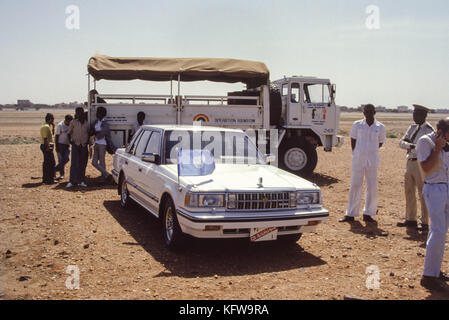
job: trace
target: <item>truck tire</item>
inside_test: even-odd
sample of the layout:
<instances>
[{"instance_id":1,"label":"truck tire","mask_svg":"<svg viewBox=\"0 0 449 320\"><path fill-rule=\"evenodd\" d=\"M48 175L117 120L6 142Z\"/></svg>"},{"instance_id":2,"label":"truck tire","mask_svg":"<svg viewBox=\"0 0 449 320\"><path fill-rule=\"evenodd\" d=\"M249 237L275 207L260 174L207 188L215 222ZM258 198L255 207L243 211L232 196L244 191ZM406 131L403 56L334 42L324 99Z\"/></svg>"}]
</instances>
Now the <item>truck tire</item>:
<instances>
[{"instance_id":1,"label":"truck tire","mask_svg":"<svg viewBox=\"0 0 449 320\"><path fill-rule=\"evenodd\" d=\"M175 207L172 200L169 197L165 202L162 217L161 216L162 222L162 226L163 238L166 246L170 249L175 249L180 247L184 239L184 235L179 225L177 218Z\"/></svg>"},{"instance_id":2,"label":"truck tire","mask_svg":"<svg viewBox=\"0 0 449 320\"><path fill-rule=\"evenodd\" d=\"M302 138L290 138L281 144L279 151L279 166L283 169L292 173L298 175L302 177L307 177L311 175L317 164L317 160L318 158L317 154L316 149L310 142Z\"/></svg>"}]
</instances>

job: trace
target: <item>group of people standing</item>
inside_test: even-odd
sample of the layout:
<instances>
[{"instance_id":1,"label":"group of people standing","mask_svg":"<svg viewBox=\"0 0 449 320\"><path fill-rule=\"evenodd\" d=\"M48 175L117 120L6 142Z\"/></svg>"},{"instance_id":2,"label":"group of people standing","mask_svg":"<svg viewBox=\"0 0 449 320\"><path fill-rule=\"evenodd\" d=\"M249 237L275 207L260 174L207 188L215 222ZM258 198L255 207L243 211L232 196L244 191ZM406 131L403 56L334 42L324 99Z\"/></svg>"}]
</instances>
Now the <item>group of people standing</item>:
<instances>
[{"instance_id":1,"label":"group of people standing","mask_svg":"<svg viewBox=\"0 0 449 320\"><path fill-rule=\"evenodd\" d=\"M89 125L87 114L82 107L75 108L75 116L66 115L64 120L59 123L55 128L53 114L48 113L45 118L45 122L40 128L41 144L40 148L43 154L43 183L48 184L53 184L56 180L60 180L64 179L65 171L65 166L69 160L69 156L71 152L70 178L65 188L70 188L76 185L80 187L87 187L86 180L86 169L91 147L93 146L93 155L92 164L101 174L100 181L104 183L108 182L112 182L112 176L107 172L105 160L106 151L113 153L116 150L112 143L109 126L105 119L107 112L105 108L101 106L97 108L96 119L92 126ZM54 150L56 150L58 161L58 165L55 164ZM58 171L60 176L55 178Z\"/></svg>"},{"instance_id":2,"label":"group of people standing","mask_svg":"<svg viewBox=\"0 0 449 320\"><path fill-rule=\"evenodd\" d=\"M421 205L421 231L428 232L424 270L421 285L429 289L443 290L449 293L449 288L445 283L449 280L449 276L440 270L442 263L447 231L449 226L449 118L442 119L438 122L436 131L426 120L429 109L419 105L414 105L413 119L415 123L410 126L399 144L400 148L407 150L407 162L404 181L406 206L404 222L398 222L398 227L418 228L416 189L418 189ZM97 107L96 119L92 126L88 125L87 114L82 107L76 109L74 120L70 114L54 128L54 116L48 113L41 128L41 148L44 157L43 168L43 183L54 183L55 173L59 171L60 179L64 178L64 167L68 160L71 146L71 156L70 179L66 187L70 188L76 185L86 188L85 174L90 146L94 143L94 148L92 164L101 174L101 180L105 182L112 179L106 169L105 158L106 151L114 153L109 127L105 118L107 113L105 107ZM353 222L359 215L361 203L363 179L366 184L365 201L363 212L363 220L368 223L377 223L374 219L378 212L378 168L380 164L380 155L379 150L386 141L386 127L374 118L376 113L374 105L369 104L364 106L363 112L365 119L354 122L350 133L352 154L351 183L346 214L339 222ZM139 112L130 134L130 138L145 122L145 113ZM55 144L59 162L56 167L53 150Z\"/></svg>"},{"instance_id":3,"label":"group of people standing","mask_svg":"<svg viewBox=\"0 0 449 320\"><path fill-rule=\"evenodd\" d=\"M415 228L427 233L426 252L423 275L421 279L421 285L428 289L449 292L449 286L445 283L449 281L449 276L441 270L447 231L449 226L449 118L442 119L438 122L436 131L426 120L429 109L420 105L414 105L413 119L415 123L410 126L399 144L400 148L407 150L407 161L404 184L405 188L406 209L404 222L398 222L397 227ZM375 108L372 104L364 105L363 111L365 119L354 122L350 135L352 151L352 162L351 183L346 214L339 222L352 222L359 214L361 201L363 178L366 182L365 204L363 210L363 220L369 223L376 223L373 217L377 215L378 193L377 178L380 161L379 150L386 141L386 130L384 125L375 119ZM421 204L421 226L419 229L417 219L416 188L420 196Z\"/></svg>"}]
</instances>

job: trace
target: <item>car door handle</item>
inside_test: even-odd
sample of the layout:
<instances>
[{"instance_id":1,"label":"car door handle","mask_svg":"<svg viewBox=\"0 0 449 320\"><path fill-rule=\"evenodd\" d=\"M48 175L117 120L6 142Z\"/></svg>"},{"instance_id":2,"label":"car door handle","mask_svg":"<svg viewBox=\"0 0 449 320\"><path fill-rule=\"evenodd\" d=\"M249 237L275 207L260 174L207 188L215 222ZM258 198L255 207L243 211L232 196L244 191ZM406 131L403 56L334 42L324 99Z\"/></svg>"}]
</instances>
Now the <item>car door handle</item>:
<instances>
[{"instance_id":1,"label":"car door handle","mask_svg":"<svg viewBox=\"0 0 449 320\"><path fill-rule=\"evenodd\" d=\"M138 171L141 172L142 172L142 168L139 168Z\"/></svg>"}]
</instances>

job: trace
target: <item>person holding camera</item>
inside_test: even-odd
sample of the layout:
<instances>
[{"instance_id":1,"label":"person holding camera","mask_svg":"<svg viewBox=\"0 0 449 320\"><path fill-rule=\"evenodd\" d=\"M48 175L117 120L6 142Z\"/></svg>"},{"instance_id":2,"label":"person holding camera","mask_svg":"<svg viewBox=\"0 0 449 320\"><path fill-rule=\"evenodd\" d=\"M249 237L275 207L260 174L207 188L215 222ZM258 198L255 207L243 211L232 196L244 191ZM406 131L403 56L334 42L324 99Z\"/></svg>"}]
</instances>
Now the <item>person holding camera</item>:
<instances>
[{"instance_id":1,"label":"person holding camera","mask_svg":"<svg viewBox=\"0 0 449 320\"><path fill-rule=\"evenodd\" d=\"M414 106L413 119L415 123L410 126L404 136L399 143L400 148L407 150L407 162L404 183L406 206L405 222L398 222L397 227L417 228L417 208L416 189L418 189L421 207L421 230L428 231L429 221L427 208L422 193L424 182L417 160L416 149L416 142L423 136L434 132L434 129L426 120L429 109L423 106L415 104Z\"/></svg>"},{"instance_id":2,"label":"person holding camera","mask_svg":"<svg viewBox=\"0 0 449 320\"><path fill-rule=\"evenodd\" d=\"M437 132L425 135L419 139L416 148L417 157L424 176L424 181L423 194L427 207L431 223L426 245L426 252L423 276L421 280L421 285L430 290L434 290L443 291L449 294L449 289L445 281L449 281L449 276L442 272L441 268L445 246L446 236L449 225L449 176L448 172L449 168L449 148L447 143L449 140L449 117L439 121L437 125Z\"/></svg>"},{"instance_id":3,"label":"person holding camera","mask_svg":"<svg viewBox=\"0 0 449 320\"><path fill-rule=\"evenodd\" d=\"M54 147L53 134L52 135L54 124L54 117L52 113L47 113L45 119L45 123L41 126L40 131L40 148L43 154L43 184L54 184L55 166L55 160L53 151Z\"/></svg>"}]
</instances>

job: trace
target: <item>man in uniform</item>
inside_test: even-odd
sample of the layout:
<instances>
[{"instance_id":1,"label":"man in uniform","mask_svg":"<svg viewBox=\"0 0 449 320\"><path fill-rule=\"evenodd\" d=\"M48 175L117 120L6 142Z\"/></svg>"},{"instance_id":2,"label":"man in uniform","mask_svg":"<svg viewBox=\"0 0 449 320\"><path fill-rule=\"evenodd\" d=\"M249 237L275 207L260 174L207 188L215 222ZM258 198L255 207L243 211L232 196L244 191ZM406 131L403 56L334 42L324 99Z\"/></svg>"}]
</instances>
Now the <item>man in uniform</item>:
<instances>
[{"instance_id":1,"label":"man in uniform","mask_svg":"<svg viewBox=\"0 0 449 320\"><path fill-rule=\"evenodd\" d=\"M364 112L365 119L354 122L350 133L352 152L352 162L351 183L346 214L339 222L347 222L354 221L354 217L358 216L360 210L363 180L364 176L366 179L366 188L365 205L363 211L363 220L367 222L376 222L372 217L377 214L378 194L378 167L380 163L380 158L379 149L386 140L386 130L385 126L374 118L375 113L375 108L371 103L364 106Z\"/></svg>"},{"instance_id":2,"label":"man in uniform","mask_svg":"<svg viewBox=\"0 0 449 320\"><path fill-rule=\"evenodd\" d=\"M449 159L449 148L447 143L449 140L449 117L439 121L437 125L437 132L425 135L418 140L416 150L419 163L423 171L424 179L423 193L426 203L431 223L426 245L426 252L423 276L421 280L421 285L430 290L436 290L449 292L448 285L444 282L449 280L449 276L441 272L441 268L445 246L447 232L449 225Z\"/></svg>"},{"instance_id":3,"label":"man in uniform","mask_svg":"<svg viewBox=\"0 0 449 320\"><path fill-rule=\"evenodd\" d=\"M414 104L413 121L414 119L415 124L410 125L405 135L399 143L400 148L407 150L407 161L404 184L405 188L406 212L405 222L398 222L397 226L402 227L417 227L417 211L416 188L418 189L421 207L421 229L424 231L428 231L429 219L426 205L422 193L424 181L417 161L416 148L416 143L422 136L434 132L433 128L426 120L429 109L423 106Z\"/></svg>"}]
</instances>

